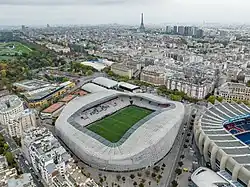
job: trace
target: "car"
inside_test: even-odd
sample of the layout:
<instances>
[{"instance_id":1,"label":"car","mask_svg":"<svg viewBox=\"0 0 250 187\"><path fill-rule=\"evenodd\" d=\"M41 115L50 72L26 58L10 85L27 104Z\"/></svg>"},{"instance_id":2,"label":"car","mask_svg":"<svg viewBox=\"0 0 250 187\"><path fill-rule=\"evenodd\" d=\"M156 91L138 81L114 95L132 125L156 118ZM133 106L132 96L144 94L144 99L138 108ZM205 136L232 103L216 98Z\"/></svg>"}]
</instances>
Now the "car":
<instances>
[{"instance_id":1,"label":"car","mask_svg":"<svg viewBox=\"0 0 250 187\"><path fill-rule=\"evenodd\" d=\"M185 172L188 172L190 170L187 168L183 168L184 173Z\"/></svg>"}]
</instances>

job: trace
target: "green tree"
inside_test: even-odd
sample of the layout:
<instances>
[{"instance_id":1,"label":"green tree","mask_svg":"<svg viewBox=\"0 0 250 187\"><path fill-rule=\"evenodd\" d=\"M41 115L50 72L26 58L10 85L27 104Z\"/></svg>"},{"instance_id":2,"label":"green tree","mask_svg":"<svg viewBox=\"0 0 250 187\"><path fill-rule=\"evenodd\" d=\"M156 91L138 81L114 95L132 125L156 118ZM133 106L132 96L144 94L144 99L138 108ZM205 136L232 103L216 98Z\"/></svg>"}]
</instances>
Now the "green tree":
<instances>
[{"instance_id":1,"label":"green tree","mask_svg":"<svg viewBox=\"0 0 250 187\"><path fill-rule=\"evenodd\" d=\"M170 94L170 99L174 101L181 101L182 99L183 98L179 95Z\"/></svg>"},{"instance_id":2,"label":"green tree","mask_svg":"<svg viewBox=\"0 0 250 187\"><path fill-rule=\"evenodd\" d=\"M69 81L69 78L65 77L62 79L62 82L66 82Z\"/></svg>"},{"instance_id":3,"label":"green tree","mask_svg":"<svg viewBox=\"0 0 250 187\"><path fill-rule=\"evenodd\" d=\"M181 160L179 163L178 161L178 164L181 168L183 166L183 162Z\"/></svg>"},{"instance_id":4,"label":"green tree","mask_svg":"<svg viewBox=\"0 0 250 187\"><path fill-rule=\"evenodd\" d=\"M206 100L209 102L213 104L215 103L216 97L214 95L210 95L212 96L208 96L210 97Z\"/></svg>"},{"instance_id":5,"label":"green tree","mask_svg":"<svg viewBox=\"0 0 250 187\"><path fill-rule=\"evenodd\" d=\"M11 152L6 152L5 156L7 160L9 166L13 167L15 162L13 156Z\"/></svg>"},{"instance_id":6,"label":"green tree","mask_svg":"<svg viewBox=\"0 0 250 187\"><path fill-rule=\"evenodd\" d=\"M139 187L144 187L144 185L145 184L141 183L140 182Z\"/></svg>"},{"instance_id":7,"label":"green tree","mask_svg":"<svg viewBox=\"0 0 250 187\"><path fill-rule=\"evenodd\" d=\"M160 167L158 166L156 166L152 169L157 173L160 171Z\"/></svg>"},{"instance_id":8,"label":"green tree","mask_svg":"<svg viewBox=\"0 0 250 187\"><path fill-rule=\"evenodd\" d=\"M118 175L116 177L118 181L122 178L120 177L122 176Z\"/></svg>"},{"instance_id":9,"label":"green tree","mask_svg":"<svg viewBox=\"0 0 250 187\"><path fill-rule=\"evenodd\" d=\"M223 97L216 97L216 99L220 102L224 101L223 100Z\"/></svg>"},{"instance_id":10,"label":"green tree","mask_svg":"<svg viewBox=\"0 0 250 187\"><path fill-rule=\"evenodd\" d=\"M178 176L179 175L182 173L182 170L178 168L176 168L175 172Z\"/></svg>"},{"instance_id":11,"label":"green tree","mask_svg":"<svg viewBox=\"0 0 250 187\"><path fill-rule=\"evenodd\" d=\"M86 73L87 76L89 76L93 74L94 72L92 70L88 70Z\"/></svg>"},{"instance_id":12,"label":"green tree","mask_svg":"<svg viewBox=\"0 0 250 187\"><path fill-rule=\"evenodd\" d=\"M175 180L174 180L171 182L172 186L173 187L177 187L178 186L178 182Z\"/></svg>"},{"instance_id":13,"label":"green tree","mask_svg":"<svg viewBox=\"0 0 250 187\"><path fill-rule=\"evenodd\" d=\"M6 70L2 69L4 70L1 70L1 77L4 78L5 78L7 74L6 75Z\"/></svg>"},{"instance_id":14,"label":"green tree","mask_svg":"<svg viewBox=\"0 0 250 187\"><path fill-rule=\"evenodd\" d=\"M250 80L248 80L246 85L249 87L250 87Z\"/></svg>"},{"instance_id":15,"label":"green tree","mask_svg":"<svg viewBox=\"0 0 250 187\"><path fill-rule=\"evenodd\" d=\"M9 149L9 145L6 143L4 143L4 149L5 151Z\"/></svg>"},{"instance_id":16,"label":"green tree","mask_svg":"<svg viewBox=\"0 0 250 187\"><path fill-rule=\"evenodd\" d=\"M134 173L133 175L132 173L130 176L131 179L134 179L135 177Z\"/></svg>"},{"instance_id":17,"label":"green tree","mask_svg":"<svg viewBox=\"0 0 250 187\"><path fill-rule=\"evenodd\" d=\"M4 148L2 147L0 147L0 154L1 156L4 152Z\"/></svg>"}]
</instances>

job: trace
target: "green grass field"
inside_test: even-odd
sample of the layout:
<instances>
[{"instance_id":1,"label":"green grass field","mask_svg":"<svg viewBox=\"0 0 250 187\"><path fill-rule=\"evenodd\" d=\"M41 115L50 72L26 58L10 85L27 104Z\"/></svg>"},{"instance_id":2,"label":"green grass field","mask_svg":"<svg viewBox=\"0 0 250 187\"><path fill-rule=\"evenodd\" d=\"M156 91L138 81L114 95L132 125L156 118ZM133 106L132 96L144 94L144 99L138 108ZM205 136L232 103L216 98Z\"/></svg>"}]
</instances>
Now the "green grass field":
<instances>
[{"instance_id":1,"label":"green grass field","mask_svg":"<svg viewBox=\"0 0 250 187\"><path fill-rule=\"evenodd\" d=\"M91 124L86 128L92 131L106 139L113 143L118 142L125 133L136 123L140 120L152 113L153 111L148 109L142 108L135 106L129 106L125 108L124 108L109 116L92 124Z\"/></svg>"},{"instance_id":2,"label":"green grass field","mask_svg":"<svg viewBox=\"0 0 250 187\"><path fill-rule=\"evenodd\" d=\"M6 43L0 43L0 56L14 56L26 53L27 54L29 54L32 50L28 47L18 42L10 42Z\"/></svg>"}]
</instances>

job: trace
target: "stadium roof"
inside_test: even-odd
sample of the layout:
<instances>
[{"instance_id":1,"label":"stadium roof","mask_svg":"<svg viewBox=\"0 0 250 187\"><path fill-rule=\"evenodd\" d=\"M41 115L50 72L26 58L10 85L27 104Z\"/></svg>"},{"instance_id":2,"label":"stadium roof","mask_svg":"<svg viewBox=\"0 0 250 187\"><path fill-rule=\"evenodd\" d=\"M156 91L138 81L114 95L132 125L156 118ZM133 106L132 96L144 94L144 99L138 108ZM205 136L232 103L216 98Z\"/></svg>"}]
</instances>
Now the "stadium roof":
<instances>
[{"instance_id":1,"label":"stadium roof","mask_svg":"<svg viewBox=\"0 0 250 187\"><path fill-rule=\"evenodd\" d=\"M96 78L92 81L92 82L99 85L109 89L117 86L118 84L118 82L104 77L98 77Z\"/></svg>"},{"instance_id":2,"label":"stadium roof","mask_svg":"<svg viewBox=\"0 0 250 187\"><path fill-rule=\"evenodd\" d=\"M105 88L92 83L88 83L84 85L80 88L90 93L94 93L98 92L107 91L107 89Z\"/></svg>"},{"instance_id":3,"label":"stadium roof","mask_svg":"<svg viewBox=\"0 0 250 187\"><path fill-rule=\"evenodd\" d=\"M243 166L250 166L250 147L234 135L224 128L224 124L234 123L235 120L239 119L250 118L250 109L244 104L230 103L224 102L226 103L221 103L217 102L216 104L211 106L203 111L199 120L199 127L206 136L222 151L230 157L234 159L237 163Z\"/></svg>"},{"instance_id":4,"label":"stadium roof","mask_svg":"<svg viewBox=\"0 0 250 187\"><path fill-rule=\"evenodd\" d=\"M213 171L209 169L204 167L201 167L194 171L194 172L191 176L191 180L199 187L232 187L229 182L228 182Z\"/></svg>"},{"instance_id":5,"label":"stadium roof","mask_svg":"<svg viewBox=\"0 0 250 187\"><path fill-rule=\"evenodd\" d=\"M77 152L82 152L79 154L87 153L88 155L92 155L93 159L106 160L107 162L118 163L122 160L125 160L124 165L131 165L131 162L138 162L129 158L135 157L141 154L145 149L149 153L154 145L162 141L168 132L175 129L176 124L181 124L185 113L185 109L182 103L170 101L160 97L153 96L149 94L141 94L126 93L110 90L108 91L98 92L74 99L66 106L56 122L57 133L65 135L65 140L78 146ZM92 137L84 131L85 128L81 127L77 128L69 122L72 116L78 111L82 111L85 106L101 103L121 95L129 97L129 96L140 97L150 101L153 101L160 104L168 104L170 106L163 109L155 115L148 119L140 126L121 144L112 147L108 146ZM172 140L167 141L169 145L174 141L175 137L167 137ZM155 157L151 154L146 157Z\"/></svg>"},{"instance_id":6,"label":"stadium roof","mask_svg":"<svg viewBox=\"0 0 250 187\"><path fill-rule=\"evenodd\" d=\"M141 87L128 83L124 82L120 82L119 81L118 86L121 86L131 90L139 89Z\"/></svg>"}]
</instances>

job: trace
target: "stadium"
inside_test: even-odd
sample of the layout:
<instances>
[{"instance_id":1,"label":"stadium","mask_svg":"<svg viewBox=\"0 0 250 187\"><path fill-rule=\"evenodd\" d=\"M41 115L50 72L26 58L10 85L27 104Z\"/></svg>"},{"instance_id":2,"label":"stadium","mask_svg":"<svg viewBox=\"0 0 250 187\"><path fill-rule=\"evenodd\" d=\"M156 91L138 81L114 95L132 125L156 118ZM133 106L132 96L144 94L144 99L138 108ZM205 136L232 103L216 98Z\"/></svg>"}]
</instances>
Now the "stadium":
<instances>
[{"instance_id":1,"label":"stadium","mask_svg":"<svg viewBox=\"0 0 250 187\"><path fill-rule=\"evenodd\" d=\"M82 161L91 166L102 170L111 171L129 171L141 169L152 165L164 157L170 150L184 118L185 110L183 103L169 101L164 98L144 93L127 93L110 90L89 94L83 97L79 97L74 99L66 106L57 120L55 125L57 134L64 142Z\"/></svg>"},{"instance_id":2,"label":"stadium","mask_svg":"<svg viewBox=\"0 0 250 187\"><path fill-rule=\"evenodd\" d=\"M196 118L195 126L194 130L196 143L200 152L203 156L206 163L211 166L214 171L218 171L219 175L228 181L230 181L233 186L242 187L250 186L250 151L249 147L250 143L250 108L244 104L230 103L224 102L226 103L217 103L214 105L212 105L202 111L198 118Z\"/></svg>"}]
</instances>

